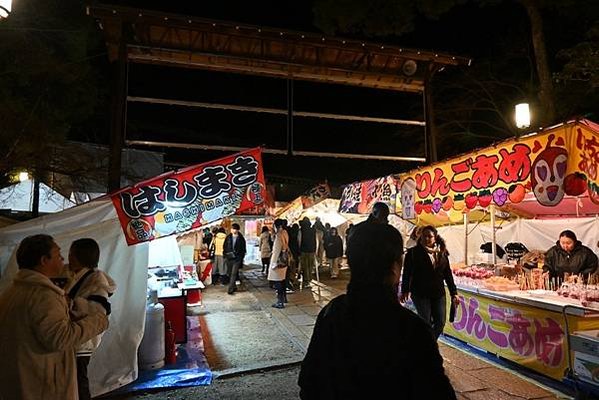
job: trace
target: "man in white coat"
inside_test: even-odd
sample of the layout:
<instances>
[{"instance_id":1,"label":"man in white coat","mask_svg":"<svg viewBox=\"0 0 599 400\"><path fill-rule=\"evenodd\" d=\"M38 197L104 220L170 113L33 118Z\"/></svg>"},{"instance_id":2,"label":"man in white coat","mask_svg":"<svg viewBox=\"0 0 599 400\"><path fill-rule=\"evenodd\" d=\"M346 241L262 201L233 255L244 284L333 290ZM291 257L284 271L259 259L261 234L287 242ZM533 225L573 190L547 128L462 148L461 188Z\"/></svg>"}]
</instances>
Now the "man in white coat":
<instances>
[{"instance_id":1,"label":"man in white coat","mask_svg":"<svg viewBox=\"0 0 599 400\"><path fill-rule=\"evenodd\" d=\"M63 259L60 253L60 249L51 236L45 235L35 235L24 238L18 247L16 256L19 270L12 284L0 297L0 359L3 365L0 377L0 399L45 400L74 400L78 399L75 360L75 348L108 328L108 321L105 312L91 310L87 316L76 321L70 318L68 301L63 291L49 279L60 274L63 268Z\"/></svg>"}]
</instances>

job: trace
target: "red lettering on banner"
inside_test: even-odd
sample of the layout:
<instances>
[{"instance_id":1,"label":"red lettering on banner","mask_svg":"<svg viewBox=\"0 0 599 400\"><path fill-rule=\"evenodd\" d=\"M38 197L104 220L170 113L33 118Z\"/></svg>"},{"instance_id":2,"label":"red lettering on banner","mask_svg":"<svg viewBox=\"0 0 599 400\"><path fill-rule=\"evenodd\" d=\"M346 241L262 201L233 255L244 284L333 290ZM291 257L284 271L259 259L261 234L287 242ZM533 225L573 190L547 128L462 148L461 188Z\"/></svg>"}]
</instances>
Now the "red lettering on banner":
<instances>
[{"instance_id":1,"label":"red lettering on banner","mask_svg":"<svg viewBox=\"0 0 599 400\"><path fill-rule=\"evenodd\" d=\"M580 151L579 156L581 160L578 165L578 168L589 175L591 179L595 180L597 177L597 173L599 161L599 150L598 152L599 143L594 136L589 139L585 138L582 130L578 127L576 145Z\"/></svg>"},{"instance_id":2,"label":"red lettering on banner","mask_svg":"<svg viewBox=\"0 0 599 400\"><path fill-rule=\"evenodd\" d=\"M557 322L550 318L545 318L547 325L543 327L538 320L534 320L536 330L535 335L535 350L537 358L545 364L552 366L557 366L561 363L563 354L563 342L564 332Z\"/></svg>"},{"instance_id":3,"label":"red lettering on banner","mask_svg":"<svg viewBox=\"0 0 599 400\"><path fill-rule=\"evenodd\" d=\"M439 194L442 196L448 195L450 188L447 178L443 176L444 173L442 169L438 167L434 169L434 178L431 178L431 174L427 171L421 174L417 173L415 178L416 184L416 189L420 198L423 199L432 196L436 196Z\"/></svg>"},{"instance_id":4,"label":"red lettering on banner","mask_svg":"<svg viewBox=\"0 0 599 400\"><path fill-rule=\"evenodd\" d=\"M430 195L432 186L432 181L430 173L428 171L421 174L417 173L415 177L416 186L416 190L418 193L418 197L422 199L426 198Z\"/></svg>"},{"instance_id":5,"label":"red lettering on banner","mask_svg":"<svg viewBox=\"0 0 599 400\"><path fill-rule=\"evenodd\" d=\"M490 323L487 331L487 335L492 342L496 345L502 348L508 348L508 339L505 334L495 330ZM505 322L506 318L505 309L493 305L489 305L488 309L491 321L498 321Z\"/></svg>"},{"instance_id":6,"label":"red lettering on banner","mask_svg":"<svg viewBox=\"0 0 599 400\"><path fill-rule=\"evenodd\" d=\"M529 176L531 169L531 163L529 155L531 150L527 145L521 144L517 144L513 146L512 152L509 152L505 149L500 149L499 153L502 159L498 169L500 180L506 183L512 183L525 180Z\"/></svg>"},{"instance_id":7,"label":"red lettering on banner","mask_svg":"<svg viewBox=\"0 0 599 400\"><path fill-rule=\"evenodd\" d=\"M470 171L471 157L465 160L455 164L451 164L451 168L454 173L452 180L450 184L451 188L454 192L467 192L472 188L472 183L469 176L468 178L460 179L456 176L463 173L467 173Z\"/></svg>"},{"instance_id":8,"label":"red lettering on banner","mask_svg":"<svg viewBox=\"0 0 599 400\"><path fill-rule=\"evenodd\" d=\"M472 170L473 168L472 185L477 189L483 189L492 187L498 182L498 172L494 164L498 161L498 156L494 155L490 156L484 155L479 155L471 165Z\"/></svg>"},{"instance_id":9,"label":"red lettering on banner","mask_svg":"<svg viewBox=\"0 0 599 400\"><path fill-rule=\"evenodd\" d=\"M435 196L439 195L444 196L448 194L450 189L447 178L443 176L443 170L440 168L435 168L435 176L432 184L431 191L431 196Z\"/></svg>"}]
</instances>

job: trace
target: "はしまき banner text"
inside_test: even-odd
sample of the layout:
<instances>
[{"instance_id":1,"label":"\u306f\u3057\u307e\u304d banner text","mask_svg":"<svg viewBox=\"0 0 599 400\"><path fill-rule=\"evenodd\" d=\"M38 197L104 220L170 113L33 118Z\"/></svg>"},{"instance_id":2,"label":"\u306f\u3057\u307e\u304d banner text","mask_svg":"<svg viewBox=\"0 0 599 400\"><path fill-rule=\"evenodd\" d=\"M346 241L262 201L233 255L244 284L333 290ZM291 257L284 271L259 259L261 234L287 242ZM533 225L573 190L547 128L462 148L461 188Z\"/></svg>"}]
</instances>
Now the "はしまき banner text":
<instances>
[{"instance_id":1,"label":"\u306f\u3057\u307e\u304d banner text","mask_svg":"<svg viewBox=\"0 0 599 400\"><path fill-rule=\"evenodd\" d=\"M263 167L260 147L247 151L159 176L112 194L111 198L115 207L128 244L131 245L190 230L251 208L264 202L266 193Z\"/></svg>"}]
</instances>

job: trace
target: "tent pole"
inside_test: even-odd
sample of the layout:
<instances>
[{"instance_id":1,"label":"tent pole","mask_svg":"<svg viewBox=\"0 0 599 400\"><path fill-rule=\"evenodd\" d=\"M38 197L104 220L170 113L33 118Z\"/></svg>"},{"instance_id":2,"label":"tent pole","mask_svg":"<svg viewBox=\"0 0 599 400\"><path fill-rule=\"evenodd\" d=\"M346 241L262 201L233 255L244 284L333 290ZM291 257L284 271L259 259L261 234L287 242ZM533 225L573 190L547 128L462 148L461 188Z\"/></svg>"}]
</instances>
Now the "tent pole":
<instances>
[{"instance_id":1,"label":"tent pole","mask_svg":"<svg viewBox=\"0 0 599 400\"><path fill-rule=\"evenodd\" d=\"M468 260L468 214L463 212L464 237L464 263L467 267L469 265Z\"/></svg>"},{"instance_id":2,"label":"tent pole","mask_svg":"<svg viewBox=\"0 0 599 400\"><path fill-rule=\"evenodd\" d=\"M496 243L496 238L495 217L495 208L493 204L492 203L489 207L489 208L491 215L492 238L492 256L494 266L497 262Z\"/></svg>"}]
</instances>

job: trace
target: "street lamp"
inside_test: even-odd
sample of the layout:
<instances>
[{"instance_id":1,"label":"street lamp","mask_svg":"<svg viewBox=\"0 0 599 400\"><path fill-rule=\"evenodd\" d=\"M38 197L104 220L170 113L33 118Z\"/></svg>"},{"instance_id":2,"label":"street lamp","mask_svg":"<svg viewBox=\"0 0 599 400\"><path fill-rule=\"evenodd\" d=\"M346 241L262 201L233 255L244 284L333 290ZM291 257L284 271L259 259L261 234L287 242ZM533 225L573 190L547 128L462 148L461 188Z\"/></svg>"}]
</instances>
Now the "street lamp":
<instances>
[{"instance_id":1,"label":"street lamp","mask_svg":"<svg viewBox=\"0 0 599 400\"><path fill-rule=\"evenodd\" d=\"M520 103L515 106L515 121L517 128L521 129L525 129L529 127L531 118L529 104L527 103Z\"/></svg>"},{"instance_id":2,"label":"street lamp","mask_svg":"<svg viewBox=\"0 0 599 400\"><path fill-rule=\"evenodd\" d=\"M28 172L24 171L25 172L20 172L18 175L19 181L22 182L27 181L29 179L29 175Z\"/></svg>"},{"instance_id":3,"label":"street lamp","mask_svg":"<svg viewBox=\"0 0 599 400\"><path fill-rule=\"evenodd\" d=\"M7 18L11 11L12 1L13 0L0 0L0 19Z\"/></svg>"}]
</instances>

